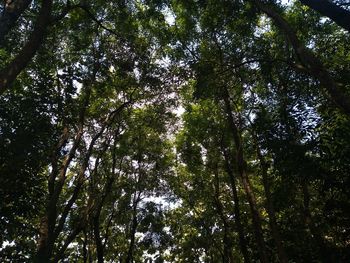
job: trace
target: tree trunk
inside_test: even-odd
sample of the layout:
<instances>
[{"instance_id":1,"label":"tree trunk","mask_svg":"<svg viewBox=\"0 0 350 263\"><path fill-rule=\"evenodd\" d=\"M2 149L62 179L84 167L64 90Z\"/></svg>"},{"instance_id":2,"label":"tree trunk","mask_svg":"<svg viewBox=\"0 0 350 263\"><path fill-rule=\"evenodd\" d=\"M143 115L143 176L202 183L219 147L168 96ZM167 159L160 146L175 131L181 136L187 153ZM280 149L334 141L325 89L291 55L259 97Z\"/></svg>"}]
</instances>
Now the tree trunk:
<instances>
[{"instance_id":1,"label":"tree trunk","mask_svg":"<svg viewBox=\"0 0 350 263\"><path fill-rule=\"evenodd\" d=\"M327 17L333 21L338 25L349 32L350 32L350 11L344 9L328 0L299 0L302 4L306 5L310 8L318 12L322 15Z\"/></svg>"},{"instance_id":2,"label":"tree trunk","mask_svg":"<svg viewBox=\"0 0 350 263\"><path fill-rule=\"evenodd\" d=\"M104 249L103 244L101 239L100 230L100 222L99 218L100 214L98 213L99 214L94 217L93 224L94 236L95 240L97 255L97 262L99 263L103 263L104 261Z\"/></svg>"},{"instance_id":3,"label":"tree trunk","mask_svg":"<svg viewBox=\"0 0 350 263\"><path fill-rule=\"evenodd\" d=\"M110 192L114 181L114 175L107 180L107 181L105 186L100 200L99 201L98 205L94 214L93 223L94 235L96 247L98 263L103 263L104 261L104 247L101 236L100 225L100 214L105 202L105 200ZM115 161L112 162L114 162L112 171L114 171Z\"/></svg>"},{"instance_id":4,"label":"tree trunk","mask_svg":"<svg viewBox=\"0 0 350 263\"><path fill-rule=\"evenodd\" d=\"M257 156L259 160L261 168L262 178L263 185L266 199L267 209L268 214L269 218L269 224L277 251L279 259L279 261L283 263L287 263L288 259L284 248L282 242L278 228L278 226L276 220L275 209L273 203L270 187L270 181L268 177L268 165L265 160L262 154L256 137L254 133L253 135L256 146Z\"/></svg>"},{"instance_id":5,"label":"tree trunk","mask_svg":"<svg viewBox=\"0 0 350 263\"><path fill-rule=\"evenodd\" d=\"M130 241L126 259L125 262L126 263L133 263L133 255L135 243L135 236L138 224L137 217L137 207L140 200L140 194L141 194L140 192L136 198L136 192L135 194L133 204L133 211L132 220L130 228Z\"/></svg>"},{"instance_id":6,"label":"tree trunk","mask_svg":"<svg viewBox=\"0 0 350 263\"><path fill-rule=\"evenodd\" d=\"M332 255L332 251L329 251L323 238L322 235L319 230L316 226L312 217L310 209L310 195L307 182L304 178L301 183L301 187L303 196L303 217L305 226L309 231L311 234L313 241L314 244L316 244L318 252L317 254L320 261L329 262L331 262Z\"/></svg>"},{"instance_id":7,"label":"tree trunk","mask_svg":"<svg viewBox=\"0 0 350 263\"><path fill-rule=\"evenodd\" d=\"M86 263L87 263L87 244L88 246L87 234L85 230L84 231L84 235L83 246L82 250L83 258L83 262Z\"/></svg>"},{"instance_id":8,"label":"tree trunk","mask_svg":"<svg viewBox=\"0 0 350 263\"><path fill-rule=\"evenodd\" d=\"M51 256L49 250L49 237L50 235L48 218L49 217L45 216L41 219L39 231L38 250L36 256L35 256L33 261L36 263L49 262Z\"/></svg>"},{"instance_id":9,"label":"tree trunk","mask_svg":"<svg viewBox=\"0 0 350 263\"><path fill-rule=\"evenodd\" d=\"M233 256L232 252L233 248L233 243L231 237L229 236L230 228L229 223L227 220L224 210L224 208L220 200L220 186L218 174L218 169L217 165L216 165L214 173L215 177L214 188L215 197L214 195L214 203L217 211L223 224L223 256L222 254L223 263L233 263Z\"/></svg>"},{"instance_id":10,"label":"tree trunk","mask_svg":"<svg viewBox=\"0 0 350 263\"><path fill-rule=\"evenodd\" d=\"M243 147L239 133L238 128L236 125L232 115L232 111L229 99L229 94L227 90L228 89L224 89L225 95L224 93L223 99L225 104L225 108L230 128L236 148L236 162L240 178L247 197L249 205L252 215L252 219L254 231L260 258L261 263L267 263L269 262L266 248L263 236L262 225L261 218L257 206L256 200L250 184L247 172L246 162L244 161Z\"/></svg>"},{"instance_id":11,"label":"tree trunk","mask_svg":"<svg viewBox=\"0 0 350 263\"><path fill-rule=\"evenodd\" d=\"M224 157L225 161L226 171L229 177L230 182L233 196L234 206L235 223L239 237L239 241L241 252L243 256L244 260L245 263L249 263L250 262L249 255L247 247L247 243L244 232L243 226L241 220L241 214L238 195L236 185L236 180L234 176L233 171L230 165L229 161L229 157L228 153L224 151Z\"/></svg>"}]
</instances>

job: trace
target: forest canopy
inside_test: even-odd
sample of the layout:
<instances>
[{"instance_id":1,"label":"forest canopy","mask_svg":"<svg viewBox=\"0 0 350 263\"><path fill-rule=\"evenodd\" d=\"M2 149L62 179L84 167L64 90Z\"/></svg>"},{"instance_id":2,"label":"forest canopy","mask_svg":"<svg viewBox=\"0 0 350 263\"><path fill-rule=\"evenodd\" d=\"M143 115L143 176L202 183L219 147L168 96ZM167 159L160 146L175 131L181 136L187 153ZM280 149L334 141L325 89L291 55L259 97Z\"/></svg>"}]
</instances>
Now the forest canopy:
<instances>
[{"instance_id":1,"label":"forest canopy","mask_svg":"<svg viewBox=\"0 0 350 263\"><path fill-rule=\"evenodd\" d=\"M112 1L60 0L2 0L0 7L0 262L117 262L122 263L201 262L205 263L262 262L349 262L350 255L350 0L116 0Z\"/></svg>"}]
</instances>

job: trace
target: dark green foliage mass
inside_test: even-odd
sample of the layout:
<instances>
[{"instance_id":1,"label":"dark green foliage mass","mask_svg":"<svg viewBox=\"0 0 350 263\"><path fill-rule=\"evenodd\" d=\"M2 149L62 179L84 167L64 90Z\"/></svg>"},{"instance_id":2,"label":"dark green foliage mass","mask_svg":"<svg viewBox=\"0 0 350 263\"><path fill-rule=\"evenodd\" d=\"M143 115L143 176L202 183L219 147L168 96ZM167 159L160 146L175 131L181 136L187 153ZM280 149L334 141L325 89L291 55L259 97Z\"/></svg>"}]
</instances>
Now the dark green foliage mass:
<instances>
[{"instance_id":1,"label":"dark green foliage mass","mask_svg":"<svg viewBox=\"0 0 350 263\"><path fill-rule=\"evenodd\" d=\"M122 263L201 262L205 263L260 262L349 262L350 256L350 53L350 1L303 0L285 1L241 0L119 0L115 1L53 0L4 0L0 5L0 262L117 262Z\"/></svg>"}]
</instances>

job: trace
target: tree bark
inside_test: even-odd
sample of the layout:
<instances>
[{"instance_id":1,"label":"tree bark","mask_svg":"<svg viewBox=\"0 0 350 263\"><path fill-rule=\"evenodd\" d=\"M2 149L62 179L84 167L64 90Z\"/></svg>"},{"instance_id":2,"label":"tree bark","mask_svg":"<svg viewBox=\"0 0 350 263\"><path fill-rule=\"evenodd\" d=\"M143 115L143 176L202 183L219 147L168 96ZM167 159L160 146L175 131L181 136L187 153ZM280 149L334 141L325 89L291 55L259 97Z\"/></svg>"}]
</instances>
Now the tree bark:
<instances>
[{"instance_id":1,"label":"tree bark","mask_svg":"<svg viewBox=\"0 0 350 263\"><path fill-rule=\"evenodd\" d=\"M312 216L310 209L310 196L308 182L304 179L302 179L301 186L301 188L303 196L303 218L305 227L308 229L311 234L312 240L313 238L313 243L316 244L318 252L317 254L319 258L318 259L318 260L326 262L331 262L332 260L332 252L334 252L328 249L324 239L318 228L317 228L313 219Z\"/></svg>"},{"instance_id":2,"label":"tree bark","mask_svg":"<svg viewBox=\"0 0 350 263\"><path fill-rule=\"evenodd\" d=\"M247 172L246 161L244 160L243 147L237 126L232 115L232 111L230 102L229 98L229 94L226 88L224 90L223 98L225 105L225 110L227 115L228 121L233 138L236 148L236 162L240 178L247 197L252 216L253 227L254 229L260 260L263 263L267 263L269 262L267 254L267 250L263 236L262 223L259 211L258 210L256 201L255 196L251 188Z\"/></svg>"},{"instance_id":3,"label":"tree bark","mask_svg":"<svg viewBox=\"0 0 350 263\"><path fill-rule=\"evenodd\" d=\"M215 181L213 185L214 187L214 191L213 191L215 194L213 200L214 198L214 203L217 211L223 224L223 256L222 254L223 263L234 263L232 251L233 249L233 243L231 238L229 234L230 230L230 226L225 214L223 205L222 204L220 200L220 185L218 173L218 169L217 165L216 165L214 173L215 177Z\"/></svg>"},{"instance_id":4,"label":"tree bark","mask_svg":"<svg viewBox=\"0 0 350 263\"><path fill-rule=\"evenodd\" d=\"M16 78L20 73L28 64L34 56L42 44L51 18L52 6L53 0L43 0L39 14L32 33L31 34L28 41L21 50L11 62L0 71L0 95L4 93L12 84Z\"/></svg>"},{"instance_id":5,"label":"tree bark","mask_svg":"<svg viewBox=\"0 0 350 263\"><path fill-rule=\"evenodd\" d=\"M253 134L254 139L256 147L257 155L261 167L262 179L266 200L266 204L267 210L269 217L269 224L277 251L279 259L279 261L283 263L287 263L288 259L285 251L277 224L275 210L272 198L271 193L270 181L268 175L268 165L265 159L262 154L255 134Z\"/></svg>"},{"instance_id":6,"label":"tree bark","mask_svg":"<svg viewBox=\"0 0 350 263\"><path fill-rule=\"evenodd\" d=\"M349 32L350 32L350 11L347 10L335 4L328 0L299 0L301 3L316 11L322 15L327 17L333 21L338 25Z\"/></svg>"},{"instance_id":7,"label":"tree bark","mask_svg":"<svg viewBox=\"0 0 350 263\"><path fill-rule=\"evenodd\" d=\"M15 25L17 21L24 12L28 7L32 1L33 0L5 0L4 3L4 9L2 14L0 18L0 47L4 46L4 41L6 36L11 30Z\"/></svg>"},{"instance_id":8,"label":"tree bark","mask_svg":"<svg viewBox=\"0 0 350 263\"><path fill-rule=\"evenodd\" d=\"M241 219L241 214L238 195L236 185L236 180L234 176L233 171L229 162L229 157L228 153L224 150L224 155L226 171L230 181L233 196L234 206L235 222L239 238L239 242L242 255L243 255L244 261L245 263L249 263L250 261L249 255L247 247L247 242L245 236L243 227Z\"/></svg>"},{"instance_id":9,"label":"tree bark","mask_svg":"<svg viewBox=\"0 0 350 263\"><path fill-rule=\"evenodd\" d=\"M96 246L97 258L98 263L103 263L104 261L104 247L101 236L100 225L100 219L101 211L105 202L105 200L110 192L114 181L114 175L107 180L107 181L106 185L105 185L101 199L100 199L93 218L93 227L95 242ZM114 167L112 170L114 171Z\"/></svg>"},{"instance_id":10,"label":"tree bark","mask_svg":"<svg viewBox=\"0 0 350 263\"><path fill-rule=\"evenodd\" d=\"M320 84L326 89L330 97L336 106L349 116L350 116L350 96L341 89L342 84L335 82L331 75L320 60L313 54L313 52L303 45L299 40L295 32L284 18L270 7L264 4L259 0L251 0L257 7L259 9L274 21L275 24L283 31L291 45L292 45L293 49L303 66L303 69L309 73L310 75L319 80Z\"/></svg>"},{"instance_id":11,"label":"tree bark","mask_svg":"<svg viewBox=\"0 0 350 263\"><path fill-rule=\"evenodd\" d=\"M137 227L139 222L137 220L137 207L140 200L140 194L142 193L138 193L136 198L136 192L135 194L133 204L133 211L131 224L130 229L130 241L126 259L125 262L126 263L133 263L133 255L135 244L135 238Z\"/></svg>"}]
</instances>

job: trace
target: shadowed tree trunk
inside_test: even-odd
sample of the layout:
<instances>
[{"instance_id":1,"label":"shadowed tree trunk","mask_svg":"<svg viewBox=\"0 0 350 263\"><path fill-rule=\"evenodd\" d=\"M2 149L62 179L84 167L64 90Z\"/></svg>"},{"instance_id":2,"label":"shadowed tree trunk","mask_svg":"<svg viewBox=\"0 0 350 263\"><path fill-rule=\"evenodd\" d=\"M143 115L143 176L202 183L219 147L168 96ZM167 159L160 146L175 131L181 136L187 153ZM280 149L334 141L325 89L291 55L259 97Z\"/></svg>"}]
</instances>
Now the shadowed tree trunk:
<instances>
[{"instance_id":1,"label":"shadowed tree trunk","mask_svg":"<svg viewBox=\"0 0 350 263\"><path fill-rule=\"evenodd\" d=\"M230 233L230 226L222 203L220 200L220 185L218 173L218 167L216 163L214 169L215 180L213 184L214 189L213 190L214 194L213 198L216 209L223 224L223 256L222 254L223 263L234 263L232 251L233 253L233 243L229 233Z\"/></svg>"},{"instance_id":2,"label":"shadowed tree trunk","mask_svg":"<svg viewBox=\"0 0 350 263\"><path fill-rule=\"evenodd\" d=\"M241 140L237 125L236 124L232 115L232 111L228 92L226 88L224 89L223 99L225 104L225 109L228 121L232 135L236 148L236 163L239 175L248 200L248 201L252 216L253 227L257 244L260 260L263 263L267 263L269 262L267 254L267 250L263 236L262 224L260 214L258 210L256 200L250 184L247 172L246 162L244 158L242 141Z\"/></svg>"},{"instance_id":3,"label":"shadowed tree trunk","mask_svg":"<svg viewBox=\"0 0 350 263\"><path fill-rule=\"evenodd\" d=\"M137 214L137 208L138 204L141 199L141 192L137 193L135 193L133 203L132 219L130 227L130 241L126 258L125 263L133 263L134 261L133 259L134 255L135 241L135 237L138 225Z\"/></svg>"},{"instance_id":4,"label":"shadowed tree trunk","mask_svg":"<svg viewBox=\"0 0 350 263\"><path fill-rule=\"evenodd\" d=\"M225 161L225 165L226 171L229 177L229 179L231 186L233 197L234 204L234 208L235 222L239 238L239 243L242 255L243 255L244 261L245 263L249 263L250 262L249 255L247 247L247 242L245 236L243 227L241 219L241 214L238 195L236 185L236 180L234 176L233 171L229 162L230 158L228 154L224 149L223 153Z\"/></svg>"},{"instance_id":5,"label":"shadowed tree trunk","mask_svg":"<svg viewBox=\"0 0 350 263\"><path fill-rule=\"evenodd\" d=\"M288 259L285 250L283 246L281 237L279 232L277 223L276 218L275 210L271 194L270 180L268 174L268 164L265 159L261 152L256 136L253 131L253 135L258 159L260 163L261 169L262 179L266 200L266 204L267 210L269 217L269 224L277 251L279 260L283 263L287 263Z\"/></svg>"}]
</instances>

